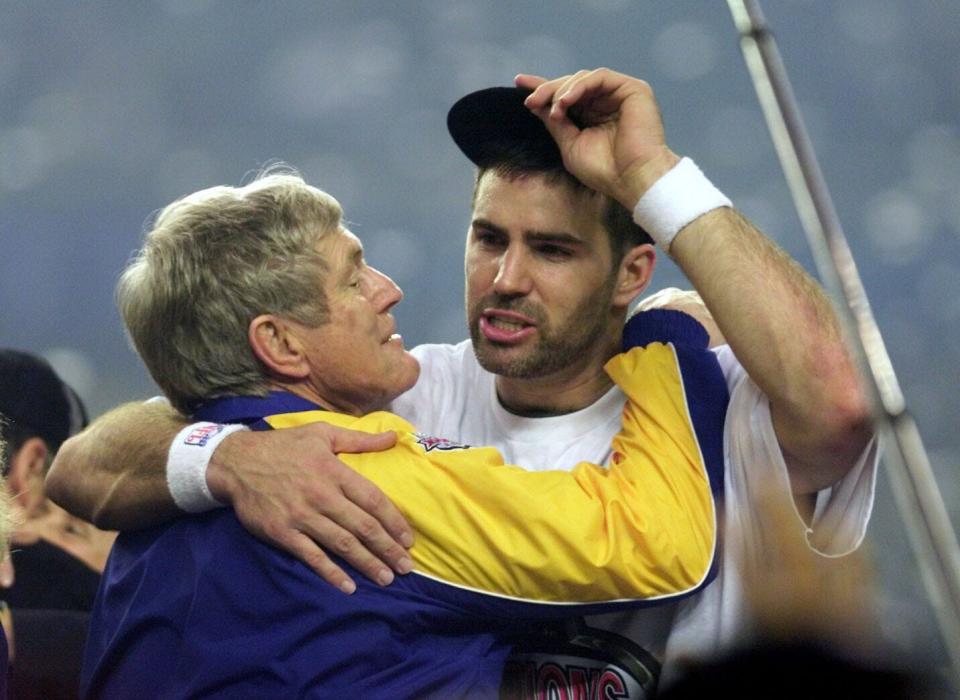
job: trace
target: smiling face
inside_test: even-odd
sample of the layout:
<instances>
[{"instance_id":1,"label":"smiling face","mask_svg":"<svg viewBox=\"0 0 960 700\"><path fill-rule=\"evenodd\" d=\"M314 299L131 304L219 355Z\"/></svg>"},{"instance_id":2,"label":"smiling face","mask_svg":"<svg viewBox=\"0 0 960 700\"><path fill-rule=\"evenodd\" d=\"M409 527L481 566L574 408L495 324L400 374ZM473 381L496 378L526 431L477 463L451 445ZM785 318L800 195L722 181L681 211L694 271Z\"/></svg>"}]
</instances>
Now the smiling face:
<instances>
[{"instance_id":1,"label":"smiling face","mask_svg":"<svg viewBox=\"0 0 960 700\"><path fill-rule=\"evenodd\" d=\"M415 383L419 375L419 363L404 348L402 338L397 334L395 321L390 311L403 297L402 291L389 277L365 263L361 243L355 235L343 227L326 237L317 246L329 266L323 287L327 299L329 314L327 322L315 328L294 324L296 334L303 344L310 368L308 381L313 394L322 398L325 405L332 409L357 415L381 408Z\"/></svg>"},{"instance_id":2,"label":"smiling face","mask_svg":"<svg viewBox=\"0 0 960 700\"><path fill-rule=\"evenodd\" d=\"M607 360L618 341L624 308L612 308L617 275L607 232L602 223L603 200L589 192L533 174L506 177L491 170L483 174L477 186L474 210L466 248L466 305L471 336L478 361L487 370L508 378L538 378Z\"/></svg>"}]
</instances>

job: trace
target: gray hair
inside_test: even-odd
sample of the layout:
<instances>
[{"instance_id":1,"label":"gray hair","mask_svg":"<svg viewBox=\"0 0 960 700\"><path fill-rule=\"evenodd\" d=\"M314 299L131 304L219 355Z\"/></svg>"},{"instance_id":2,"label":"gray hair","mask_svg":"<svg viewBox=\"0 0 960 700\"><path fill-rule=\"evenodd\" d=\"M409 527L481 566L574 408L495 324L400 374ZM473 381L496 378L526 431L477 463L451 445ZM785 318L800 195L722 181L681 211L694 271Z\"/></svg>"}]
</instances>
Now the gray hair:
<instances>
[{"instance_id":1,"label":"gray hair","mask_svg":"<svg viewBox=\"0 0 960 700\"><path fill-rule=\"evenodd\" d=\"M269 386L265 369L251 350L248 340L248 325L258 314L277 314L315 328L326 321L328 309L321 283L328 266L315 248L321 237L339 228L343 211L333 197L305 183L297 173L266 173L244 187L213 187L182 198L163 209L146 235L143 247L126 268L117 286L117 303L131 340L152 376L176 408L188 414L205 400L232 395L266 395Z\"/></svg>"}]
</instances>

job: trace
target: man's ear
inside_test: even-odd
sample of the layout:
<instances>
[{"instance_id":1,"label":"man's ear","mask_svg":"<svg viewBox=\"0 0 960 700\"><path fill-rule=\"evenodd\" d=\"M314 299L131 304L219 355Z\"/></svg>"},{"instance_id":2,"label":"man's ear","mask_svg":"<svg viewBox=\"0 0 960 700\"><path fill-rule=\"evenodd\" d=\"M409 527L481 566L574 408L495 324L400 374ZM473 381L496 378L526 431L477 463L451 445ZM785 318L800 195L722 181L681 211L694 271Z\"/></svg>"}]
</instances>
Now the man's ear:
<instances>
[{"instance_id":1,"label":"man's ear","mask_svg":"<svg viewBox=\"0 0 960 700\"><path fill-rule=\"evenodd\" d=\"M295 323L271 314L264 314L253 319L248 326L248 341L254 354L267 368L271 373L281 379L299 380L309 376L309 364L296 330Z\"/></svg>"},{"instance_id":2,"label":"man's ear","mask_svg":"<svg viewBox=\"0 0 960 700\"><path fill-rule=\"evenodd\" d=\"M38 437L31 437L24 442L19 449L10 456L10 468L6 477L9 492L15 497L21 494L29 494L33 485L38 481L42 483L45 475L48 453L48 449L44 440Z\"/></svg>"},{"instance_id":3,"label":"man's ear","mask_svg":"<svg viewBox=\"0 0 960 700\"><path fill-rule=\"evenodd\" d=\"M626 308L649 284L652 278L656 262L656 254L654 246L650 244L642 244L630 248L623 257L618 268L617 281L613 297L613 305Z\"/></svg>"}]
</instances>

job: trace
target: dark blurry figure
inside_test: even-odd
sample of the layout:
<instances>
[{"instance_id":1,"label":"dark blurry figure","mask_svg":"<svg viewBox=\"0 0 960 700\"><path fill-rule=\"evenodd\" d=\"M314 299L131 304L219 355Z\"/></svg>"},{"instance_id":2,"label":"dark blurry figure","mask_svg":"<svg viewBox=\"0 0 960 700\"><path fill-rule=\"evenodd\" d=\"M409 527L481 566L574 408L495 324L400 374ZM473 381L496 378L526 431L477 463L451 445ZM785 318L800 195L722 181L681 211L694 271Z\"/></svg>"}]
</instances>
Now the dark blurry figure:
<instances>
[{"instance_id":1,"label":"dark blurry figure","mask_svg":"<svg viewBox=\"0 0 960 700\"><path fill-rule=\"evenodd\" d=\"M802 534L792 527L791 504L777 498L773 490L765 489L766 496L758 500L765 545L748 553L738 552L748 606L749 632L737 646L706 662L689 664L676 683L659 696L663 700L684 700L709 697L792 700L840 698L844 700L939 700L951 697L923 658L902 659L883 643L874 606L877 596L872 567L864 550L839 558L813 556Z\"/></svg>"},{"instance_id":2,"label":"dark blurry figure","mask_svg":"<svg viewBox=\"0 0 960 700\"><path fill-rule=\"evenodd\" d=\"M89 619L100 576L114 536L66 513L47 498L44 489L45 474L61 444L87 424L86 412L77 394L59 378L50 365L40 357L4 348L0 352L0 412L4 417L2 436L6 444L3 465L15 523L11 538L11 555L0 571L0 595L9 607L11 620L8 629L9 658L11 662L10 695L14 698L61 698L76 697L82 653Z\"/></svg>"}]
</instances>

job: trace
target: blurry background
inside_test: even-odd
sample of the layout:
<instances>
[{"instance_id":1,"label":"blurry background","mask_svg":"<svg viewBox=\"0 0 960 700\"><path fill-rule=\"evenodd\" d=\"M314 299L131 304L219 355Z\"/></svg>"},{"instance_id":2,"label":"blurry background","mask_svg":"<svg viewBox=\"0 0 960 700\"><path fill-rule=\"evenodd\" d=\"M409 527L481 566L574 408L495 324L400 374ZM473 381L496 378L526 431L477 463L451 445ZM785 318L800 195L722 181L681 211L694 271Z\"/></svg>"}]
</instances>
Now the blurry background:
<instances>
[{"instance_id":1,"label":"blurry background","mask_svg":"<svg viewBox=\"0 0 960 700\"><path fill-rule=\"evenodd\" d=\"M340 200L372 263L392 276L407 292L397 314L407 344L463 339L462 256L473 172L445 131L445 112L459 96L481 87L510 84L517 71L554 75L602 65L646 78L658 93L672 149L692 156L745 213L812 271L812 262L743 64L731 18L723 1L555 0L547 4L469 0L233 2L226 0L160 0L137 2L0 1L0 344L43 353L76 388L96 415L120 402L157 393L126 341L112 299L113 287L151 212L190 191L216 184L238 184L270 160L285 160ZM949 0L768 0L762 5L772 25L848 237L911 408L920 426L955 523L960 522L960 65L960 4ZM886 635L906 653L938 658L943 652L883 473L869 541L884 592L879 604ZM655 286L686 285L671 263L662 256Z\"/></svg>"}]
</instances>

